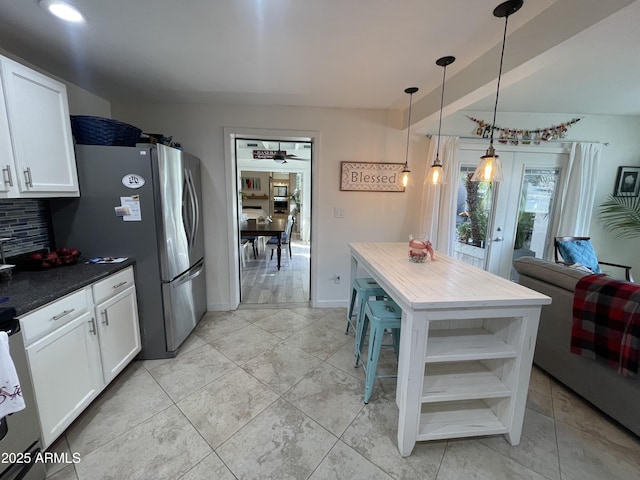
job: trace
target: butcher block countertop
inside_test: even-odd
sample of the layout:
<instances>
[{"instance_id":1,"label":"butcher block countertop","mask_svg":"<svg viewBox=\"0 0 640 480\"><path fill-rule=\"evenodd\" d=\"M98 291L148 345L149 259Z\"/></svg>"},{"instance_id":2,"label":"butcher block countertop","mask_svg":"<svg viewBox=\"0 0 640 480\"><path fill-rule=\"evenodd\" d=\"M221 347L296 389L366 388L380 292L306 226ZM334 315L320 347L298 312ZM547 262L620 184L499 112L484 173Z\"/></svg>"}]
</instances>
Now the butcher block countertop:
<instances>
[{"instance_id":1,"label":"butcher block countertop","mask_svg":"<svg viewBox=\"0 0 640 480\"><path fill-rule=\"evenodd\" d=\"M25 314L72 292L82 288L125 268L135 264L135 260L129 259L120 263L102 264L87 264L83 262L75 265L65 266L39 271L15 271L10 279L1 279L0 284L0 298L9 297L1 306L15 307L18 317Z\"/></svg>"}]
</instances>

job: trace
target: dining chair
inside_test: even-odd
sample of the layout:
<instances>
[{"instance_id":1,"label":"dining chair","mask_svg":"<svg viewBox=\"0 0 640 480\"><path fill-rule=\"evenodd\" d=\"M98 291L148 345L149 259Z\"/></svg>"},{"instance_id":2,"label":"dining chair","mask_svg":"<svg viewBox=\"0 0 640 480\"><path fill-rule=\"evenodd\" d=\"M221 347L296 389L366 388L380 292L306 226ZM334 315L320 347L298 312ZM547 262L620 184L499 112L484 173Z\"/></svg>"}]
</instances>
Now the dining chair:
<instances>
[{"instance_id":1,"label":"dining chair","mask_svg":"<svg viewBox=\"0 0 640 480\"><path fill-rule=\"evenodd\" d=\"M634 281L630 271L632 267L630 266L607 262L599 260L590 241L590 237L566 236L554 237L554 259L556 263L570 265L578 263L586 267L594 273L602 273L601 265L625 269L625 279L630 282Z\"/></svg>"},{"instance_id":2,"label":"dining chair","mask_svg":"<svg viewBox=\"0 0 640 480\"><path fill-rule=\"evenodd\" d=\"M291 238L292 232L295 221L293 215L289 215L287 224L284 231L281 235L281 249L288 248L289 255L289 259L292 259ZM273 259L273 254L276 249L278 244L278 240L277 236L272 236L266 243L266 247L271 250L270 259Z\"/></svg>"}]
</instances>

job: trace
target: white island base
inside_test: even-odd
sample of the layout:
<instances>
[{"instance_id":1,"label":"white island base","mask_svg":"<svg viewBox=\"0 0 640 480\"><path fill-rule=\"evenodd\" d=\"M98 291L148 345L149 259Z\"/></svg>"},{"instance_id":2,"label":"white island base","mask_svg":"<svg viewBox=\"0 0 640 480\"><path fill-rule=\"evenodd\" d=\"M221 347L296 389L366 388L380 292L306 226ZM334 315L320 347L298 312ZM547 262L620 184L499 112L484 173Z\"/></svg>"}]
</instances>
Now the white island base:
<instances>
[{"instance_id":1,"label":"white island base","mask_svg":"<svg viewBox=\"0 0 640 480\"><path fill-rule=\"evenodd\" d=\"M399 409L398 446L402 456L410 455L417 441L422 441L496 434L504 434L512 445L519 445L541 305L550 303L550 298L502 278L437 253L435 262L416 264L407 261L407 243L350 243L352 255L351 277L371 275L403 309L396 400Z\"/></svg>"}]
</instances>

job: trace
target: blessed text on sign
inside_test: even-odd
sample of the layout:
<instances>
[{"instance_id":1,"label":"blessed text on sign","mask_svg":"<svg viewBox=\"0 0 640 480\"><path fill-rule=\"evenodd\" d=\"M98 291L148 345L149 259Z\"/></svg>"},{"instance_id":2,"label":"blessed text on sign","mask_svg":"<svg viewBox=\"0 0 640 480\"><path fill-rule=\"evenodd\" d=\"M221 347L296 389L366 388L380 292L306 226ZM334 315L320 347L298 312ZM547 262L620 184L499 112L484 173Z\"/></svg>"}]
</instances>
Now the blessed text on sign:
<instances>
[{"instance_id":1,"label":"blessed text on sign","mask_svg":"<svg viewBox=\"0 0 640 480\"><path fill-rule=\"evenodd\" d=\"M341 162L341 175L340 190L345 191L369 191L392 192L403 192L404 188L401 181L404 164L400 163L375 163L353 162Z\"/></svg>"}]
</instances>

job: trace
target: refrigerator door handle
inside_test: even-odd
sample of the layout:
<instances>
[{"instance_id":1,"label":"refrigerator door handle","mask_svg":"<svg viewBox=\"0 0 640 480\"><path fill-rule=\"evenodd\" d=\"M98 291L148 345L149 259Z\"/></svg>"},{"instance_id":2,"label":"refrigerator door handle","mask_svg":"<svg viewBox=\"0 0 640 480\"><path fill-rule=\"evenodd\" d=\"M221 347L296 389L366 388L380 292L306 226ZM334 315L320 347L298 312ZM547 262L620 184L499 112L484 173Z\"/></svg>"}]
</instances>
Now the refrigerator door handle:
<instances>
[{"instance_id":1,"label":"refrigerator door handle","mask_svg":"<svg viewBox=\"0 0 640 480\"><path fill-rule=\"evenodd\" d=\"M189 202L190 190L187 176L186 175L186 169L185 171L185 176L183 184L182 199L182 216L183 226L187 239L187 241L190 251L192 242L192 226L187 224L187 202Z\"/></svg>"},{"instance_id":2,"label":"refrigerator door handle","mask_svg":"<svg viewBox=\"0 0 640 480\"><path fill-rule=\"evenodd\" d=\"M194 269L191 273L187 274L173 282L171 284L174 289L184 284L193 280L199 276L204 270L204 263L203 261L196 267Z\"/></svg>"},{"instance_id":3,"label":"refrigerator door handle","mask_svg":"<svg viewBox=\"0 0 640 480\"><path fill-rule=\"evenodd\" d=\"M189 169L189 176L192 194L193 203L194 207L194 213L193 238L193 244L195 248L197 237L197 233L200 228L200 208L198 200L192 172Z\"/></svg>"}]
</instances>

